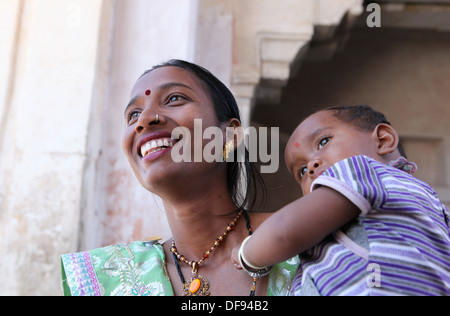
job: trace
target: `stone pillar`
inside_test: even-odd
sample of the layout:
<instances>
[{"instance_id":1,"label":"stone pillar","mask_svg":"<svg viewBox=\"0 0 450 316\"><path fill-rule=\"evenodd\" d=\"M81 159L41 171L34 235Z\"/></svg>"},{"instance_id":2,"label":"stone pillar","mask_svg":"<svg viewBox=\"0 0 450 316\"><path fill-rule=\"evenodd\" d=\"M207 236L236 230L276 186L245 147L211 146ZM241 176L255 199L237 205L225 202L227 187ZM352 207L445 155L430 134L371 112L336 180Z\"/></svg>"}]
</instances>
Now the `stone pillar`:
<instances>
[{"instance_id":1,"label":"stone pillar","mask_svg":"<svg viewBox=\"0 0 450 316\"><path fill-rule=\"evenodd\" d=\"M58 0L14 1L2 0L0 4L1 38L1 92L0 107L2 116L0 161L1 166L0 245L0 269L2 273L0 293L7 295L57 295L60 289L60 254L75 250L78 240L83 171L87 156L86 147L90 114L99 84L99 53L102 43L101 37L102 15L107 9L109 1L93 0L64 1Z\"/></svg>"}]
</instances>

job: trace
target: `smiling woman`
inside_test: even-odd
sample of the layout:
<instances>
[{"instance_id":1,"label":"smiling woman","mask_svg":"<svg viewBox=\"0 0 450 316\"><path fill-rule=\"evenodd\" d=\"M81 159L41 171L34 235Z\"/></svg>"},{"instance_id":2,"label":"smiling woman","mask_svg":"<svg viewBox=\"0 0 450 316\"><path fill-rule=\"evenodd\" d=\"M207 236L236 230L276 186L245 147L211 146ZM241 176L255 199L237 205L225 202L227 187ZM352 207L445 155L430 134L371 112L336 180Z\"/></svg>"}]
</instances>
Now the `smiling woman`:
<instances>
[{"instance_id":1,"label":"smiling woman","mask_svg":"<svg viewBox=\"0 0 450 316\"><path fill-rule=\"evenodd\" d=\"M62 257L64 292L69 295L285 295L289 293L291 283L299 261L295 258L277 265L269 275L255 275L251 278L244 272L234 269L231 263L231 251L270 215L248 210L254 208L257 198L264 197L263 183L245 148L245 161L175 162L170 153L180 140L172 138L172 131L177 128L186 128L194 135L194 121L201 119L203 129L218 126L226 136L226 128L241 126L239 111L235 100L228 88L207 70L197 65L179 60L171 60L144 73L138 80L132 90L129 102L124 113L126 127L123 134L122 148L137 179L146 190L160 196L164 204L173 237L162 244L157 239L103 248ZM244 146L242 141L235 139L235 144L224 148L227 155L236 155L236 148ZM201 146L205 147L206 141L202 140Z\"/></svg>"}]
</instances>

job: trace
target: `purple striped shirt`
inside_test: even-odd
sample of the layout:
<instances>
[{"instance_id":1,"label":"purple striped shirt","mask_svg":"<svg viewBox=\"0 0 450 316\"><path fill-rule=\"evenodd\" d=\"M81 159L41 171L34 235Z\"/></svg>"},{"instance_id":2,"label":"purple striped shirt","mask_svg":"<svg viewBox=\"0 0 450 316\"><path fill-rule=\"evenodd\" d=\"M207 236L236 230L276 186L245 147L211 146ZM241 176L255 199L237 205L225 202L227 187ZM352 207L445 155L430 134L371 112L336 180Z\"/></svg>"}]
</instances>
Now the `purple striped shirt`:
<instances>
[{"instance_id":1,"label":"purple striped shirt","mask_svg":"<svg viewBox=\"0 0 450 316\"><path fill-rule=\"evenodd\" d=\"M301 266L293 283L292 295L441 295L450 296L450 229L446 218L450 218L448 211L430 186L401 170L388 166L366 156L356 156L341 161L331 167L312 184L312 191L319 186L327 186L341 193L361 209L361 214L358 219L342 228L335 234L326 238L319 244L300 255Z\"/></svg>"}]
</instances>

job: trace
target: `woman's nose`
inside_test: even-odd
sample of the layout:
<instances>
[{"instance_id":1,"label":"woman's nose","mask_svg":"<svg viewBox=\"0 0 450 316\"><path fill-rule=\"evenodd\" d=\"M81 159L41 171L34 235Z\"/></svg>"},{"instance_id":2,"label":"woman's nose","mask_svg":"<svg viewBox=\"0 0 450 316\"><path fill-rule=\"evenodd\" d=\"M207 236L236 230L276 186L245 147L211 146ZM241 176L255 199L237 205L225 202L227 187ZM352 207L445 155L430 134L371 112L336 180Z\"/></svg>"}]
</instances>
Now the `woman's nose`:
<instances>
[{"instance_id":1,"label":"woman's nose","mask_svg":"<svg viewBox=\"0 0 450 316\"><path fill-rule=\"evenodd\" d=\"M140 114L137 122L135 128L136 132L140 132L149 127L157 124L161 121L159 115L152 110L151 107L146 107Z\"/></svg>"}]
</instances>

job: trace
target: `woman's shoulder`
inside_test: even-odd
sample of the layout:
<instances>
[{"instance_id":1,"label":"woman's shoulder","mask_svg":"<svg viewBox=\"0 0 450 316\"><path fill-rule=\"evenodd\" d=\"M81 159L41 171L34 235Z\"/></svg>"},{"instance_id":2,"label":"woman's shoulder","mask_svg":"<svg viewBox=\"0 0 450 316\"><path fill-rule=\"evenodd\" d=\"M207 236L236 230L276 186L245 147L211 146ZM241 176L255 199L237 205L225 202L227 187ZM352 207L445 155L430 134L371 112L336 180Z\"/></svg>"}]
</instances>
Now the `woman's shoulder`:
<instances>
[{"instance_id":1,"label":"woman's shoulder","mask_svg":"<svg viewBox=\"0 0 450 316\"><path fill-rule=\"evenodd\" d=\"M94 259L98 260L109 260L112 258L127 257L134 260L137 257L158 257L164 260L164 253L162 250L162 245L158 242L162 239L158 237L152 237L142 241L136 241L128 243L122 243L110 245L76 253L71 253L62 255L62 261L66 260L68 262L81 262Z\"/></svg>"},{"instance_id":2,"label":"woman's shoulder","mask_svg":"<svg viewBox=\"0 0 450 316\"><path fill-rule=\"evenodd\" d=\"M165 255L162 246L157 238L108 246L78 253L66 254L61 257L64 294L77 296L92 295L96 296L103 295L133 295L137 296L158 295L171 295L172 291L165 263Z\"/></svg>"}]
</instances>

